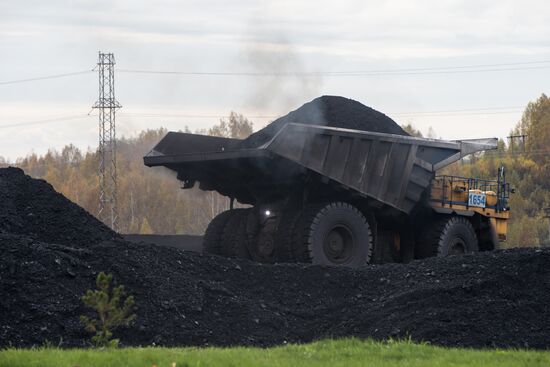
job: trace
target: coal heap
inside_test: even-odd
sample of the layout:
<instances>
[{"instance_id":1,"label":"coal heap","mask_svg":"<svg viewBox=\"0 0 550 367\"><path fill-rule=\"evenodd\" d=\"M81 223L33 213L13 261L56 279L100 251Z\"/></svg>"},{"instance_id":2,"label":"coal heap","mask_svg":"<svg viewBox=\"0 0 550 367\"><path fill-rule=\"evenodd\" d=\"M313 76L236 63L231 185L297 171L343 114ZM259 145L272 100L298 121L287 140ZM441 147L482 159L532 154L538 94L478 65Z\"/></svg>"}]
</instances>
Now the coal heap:
<instances>
[{"instance_id":1,"label":"coal heap","mask_svg":"<svg viewBox=\"0 0 550 367\"><path fill-rule=\"evenodd\" d=\"M382 113L364 105L354 100L338 96L321 96L305 104L296 110L291 112L284 116L277 119L264 128L251 135L240 144L244 148L255 148L271 140L282 127L288 123L296 123L320 125L324 125L334 127L403 135L408 135L398 124L389 117Z\"/></svg>"},{"instance_id":2,"label":"coal heap","mask_svg":"<svg viewBox=\"0 0 550 367\"><path fill-rule=\"evenodd\" d=\"M25 175L21 169L12 167L0 169L0 233L22 234L47 242L71 245L82 245L96 243L100 241L114 238L118 235L83 209L55 191L51 185L43 180L33 179Z\"/></svg>"},{"instance_id":3,"label":"coal heap","mask_svg":"<svg viewBox=\"0 0 550 367\"><path fill-rule=\"evenodd\" d=\"M306 342L321 338L352 336L380 339L405 338L447 346L536 348L547 349L550 343L550 249L522 249L443 258L433 258L406 264L388 264L352 269L293 264L266 265L188 252L173 248L129 243L115 237L83 210L77 210L44 182L24 176L19 169L0 169L2 200L10 198L12 205L2 207L2 230L0 242L0 346L26 347L43 344L45 340L65 346L88 346L89 338L79 323L79 315L86 314L79 297L93 287L99 271L112 272L115 280L136 297L137 319L132 328L115 331L123 345L244 345L267 346L291 342ZM73 243L59 232L55 237L32 226L32 233L21 233L25 222L5 226L7 213L25 219L26 207L41 208L42 215L65 215L62 210L73 209L70 221L60 227L76 239ZM76 236L80 223L87 223L86 231L99 238L96 242L82 241ZM40 205L32 203L33 199L45 201ZM61 218L50 218L61 226ZM23 185L8 184L12 181L27 183ZM12 204L19 199L23 206ZM30 196L23 202L22 195Z\"/></svg>"}]
</instances>

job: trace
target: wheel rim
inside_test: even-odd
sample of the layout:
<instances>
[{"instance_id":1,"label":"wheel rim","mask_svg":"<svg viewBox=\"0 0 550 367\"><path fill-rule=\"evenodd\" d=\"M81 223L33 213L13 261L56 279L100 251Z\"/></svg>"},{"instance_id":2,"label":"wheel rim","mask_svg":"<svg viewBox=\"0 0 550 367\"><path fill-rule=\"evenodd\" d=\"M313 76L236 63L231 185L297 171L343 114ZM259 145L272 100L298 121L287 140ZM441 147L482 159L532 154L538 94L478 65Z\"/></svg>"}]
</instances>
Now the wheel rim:
<instances>
[{"instance_id":1,"label":"wheel rim","mask_svg":"<svg viewBox=\"0 0 550 367\"><path fill-rule=\"evenodd\" d=\"M335 225L328 233L324 241L323 248L325 255L330 262L338 264L341 264L346 262L352 258L355 242L351 231L346 226L340 225Z\"/></svg>"},{"instance_id":2,"label":"wheel rim","mask_svg":"<svg viewBox=\"0 0 550 367\"><path fill-rule=\"evenodd\" d=\"M459 255L467 253L466 248L466 243L462 238L458 237L457 237L453 239L453 240L450 247L450 254L453 255Z\"/></svg>"}]
</instances>

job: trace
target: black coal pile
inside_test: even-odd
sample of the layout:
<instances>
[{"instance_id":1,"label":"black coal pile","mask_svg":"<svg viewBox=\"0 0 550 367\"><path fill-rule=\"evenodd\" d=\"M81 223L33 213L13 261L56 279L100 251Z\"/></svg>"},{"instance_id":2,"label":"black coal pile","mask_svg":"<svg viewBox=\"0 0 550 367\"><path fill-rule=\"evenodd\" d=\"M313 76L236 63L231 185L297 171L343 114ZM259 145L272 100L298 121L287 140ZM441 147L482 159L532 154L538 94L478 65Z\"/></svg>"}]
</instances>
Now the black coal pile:
<instances>
[{"instance_id":1,"label":"black coal pile","mask_svg":"<svg viewBox=\"0 0 550 367\"><path fill-rule=\"evenodd\" d=\"M51 185L43 180L33 179L25 175L21 169L12 167L0 169L0 233L22 234L39 239L43 241L61 244L76 245L90 244L117 237L118 235L83 209L55 191Z\"/></svg>"},{"instance_id":2,"label":"black coal pile","mask_svg":"<svg viewBox=\"0 0 550 367\"><path fill-rule=\"evenodd\" d=\"M291 112L284 116L277 119L264 128L251 135L240 144L244 148L255 148L269 141L286 123L296 123L320 125L324 125L334 127L403 135L408 135L398 124L389 117L382 113L364 105L354 100L338 96L321 96L305 104L296 110Z\"/></svg>"},{"instance_id":3,"label":"black coal pile","mask_svg":"<svg viewBox=\"0 0 550 367\"><path fill-rule=\"evenodd\" d=\"M335 268L295 264L263 265L182 251L175 248L133 244L114 238L100 240L95 243L65 242L44 239L36 234L10 233L4 230L0 235L0 346L25 346L40 345L46 340L66 346L87 346L89 337L79 324L79 315L87 313L78 298L93 287L96 275L101 271L109 272L136 298L137 320L132 327L116 333L124 345L249 345L266 346L292 342L306 342L321 338L352 336L380 339L410 337L414 340L449 346L550 348L550 250L526 249L412 262L406 265L396 264L369 266L359 269ZM2 170L2 180L23 180L21 171ZM3 195L16 195L17 185L3 185ZM41 187L45 183L37 181L27 187ZM96 223L99 229L104 228L90 218L85 223ZM51 199L52 206L65 201ZM24 209L16 206L12 214ZM72 220L80 224L84 218ZM89 216L84 210L78 215ZM58 213L52 209L43 213Z\"/></svg>"}]
</instances>

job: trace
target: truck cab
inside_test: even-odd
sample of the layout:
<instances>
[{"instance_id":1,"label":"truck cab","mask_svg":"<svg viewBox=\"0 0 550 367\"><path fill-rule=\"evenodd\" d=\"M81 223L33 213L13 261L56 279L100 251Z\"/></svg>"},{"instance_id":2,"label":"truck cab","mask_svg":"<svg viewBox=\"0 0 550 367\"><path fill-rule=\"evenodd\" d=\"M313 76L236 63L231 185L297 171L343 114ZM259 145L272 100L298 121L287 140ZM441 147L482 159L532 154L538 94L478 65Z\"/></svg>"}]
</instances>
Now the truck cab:
<instances>
[{"instance_id":1,"label":"truck cab","mask_svg":"<svg viewBox=\"0 0 550 367\"><path fill-rule=\"evenodd\" d=\"M499 167L497 180L491 180L444 175L435 176L430 185L428 203L435 214L436 220L431 219L429 228L425 228L416 250L417 257L442 256L492 250L498 248L500 243L507 241L507 226L510 213L508 202L511 191L510 185L506 181L504 167Z\"/></svg>"}]
</instances>

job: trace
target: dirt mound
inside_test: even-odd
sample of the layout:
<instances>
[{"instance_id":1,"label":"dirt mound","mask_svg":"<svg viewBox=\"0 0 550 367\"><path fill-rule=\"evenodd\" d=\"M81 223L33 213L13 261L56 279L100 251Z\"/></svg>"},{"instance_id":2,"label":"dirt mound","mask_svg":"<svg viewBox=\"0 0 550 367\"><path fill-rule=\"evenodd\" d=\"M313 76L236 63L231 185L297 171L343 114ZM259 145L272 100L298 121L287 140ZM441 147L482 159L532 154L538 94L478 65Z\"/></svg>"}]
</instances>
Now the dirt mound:
<instances>
[{"instance_id":1,"label":"dirt mound","mask_svg":"<svg viewBox=\"0 0 550 367\"><path fill-rule=\"evenodd\" d=\"M95 239L112 235L102 224L89 218L89 214L60 198L45 182L23 177L19 170L4 170L0 175L3 208L0 247L0 298L0 346L39 346L47 340L67 346L86 346L90 339L79 323L79 316L86 313L79 298L89 289L94 288L95 276L101 271L108 272L136 298L137 320L131 328L117 332L124 345L252 345L265 346L290 342L306 342L320 338L349 336L372 337L377 339L410 337L414 340L449 346L550 348L550 249L542 250L526 249L412 262L406 265L396 264L369 266L359 269L334 268L296 264L263 265L182 251L175 248L133 244L115 238L88 243L78 236L81 224ZM24 214L31 212L44 216L40 225L28 221ZM32 202L38 193L53 196L39 205ZM52 235L47 230L50 218L60 229ZM20 181L18 185L8 183L11 176ZM16 215L16 220L6 219L7 212ZM33 229L28 235L21 233L26 227Z\"/></svg>"},{"instance_id":2,"label":"dirt mound","mask_svg":"<svg viewBox=\"0 0 550 367\"><path fill-rule=\"evenodd\" d=\"M45 181L29 178L20 168L0 168L0 233L6 233L21 234L48 242L71 245L83 245L114 238L118 235L83 209L55 191L51 185Z\"/></svg>"},{"instance_id":3,"label":"dirt mound","mask_svg":"<svg viewBox=\"0 0 550 367\"><path fill-rule=\"evenodd\" d=\"M240 144L245 148L253 148L262 145L271 139L285 124L293 122L295 123L325 125L335 127L404 135L408 135L397 123L387 116L382 113L364 105L354 100L338 96L321 96L305 104L296 110L284 116L277 119L264 128L251 135Z\"/></svg>"}]
</instances>

